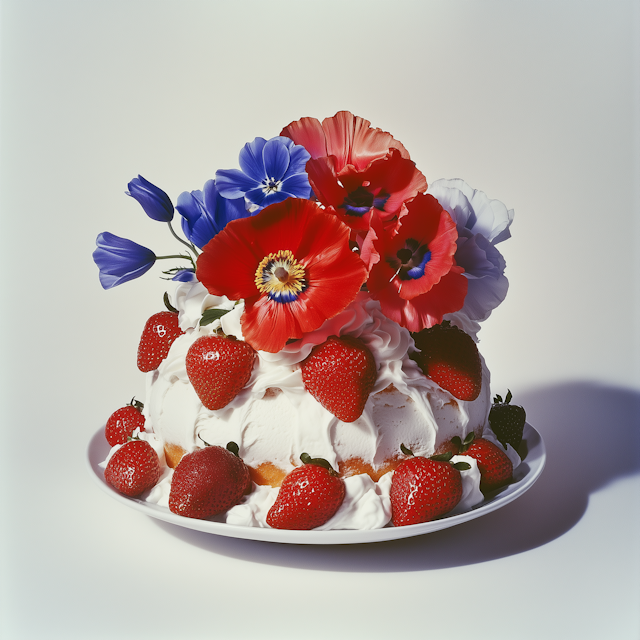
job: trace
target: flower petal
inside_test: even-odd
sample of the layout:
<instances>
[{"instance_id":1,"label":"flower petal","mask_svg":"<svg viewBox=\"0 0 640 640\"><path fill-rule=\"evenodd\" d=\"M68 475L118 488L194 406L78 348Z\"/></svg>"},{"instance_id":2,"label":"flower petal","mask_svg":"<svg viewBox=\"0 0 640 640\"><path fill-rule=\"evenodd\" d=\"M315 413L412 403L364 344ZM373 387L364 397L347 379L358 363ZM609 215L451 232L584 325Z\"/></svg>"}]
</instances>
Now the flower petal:
<instances>
[{"instance_id":1,"label":"flower petal","mask_svg":"<svg viewBox=\"0 0 640 640\"><path fill-rule=\"evenodd\" d=\"M267 141L264 138L258 137L251 142L245 144L239 155L239 163L242 171L248 176L258 182L261 182L266 176L265 168L263 158L263 149Z\"/></svg>"},{"instance_id":2,"label":"flower petal","mask_svg":"<svg viewBox=\"0 0 640 640\"><path fill-rule=\"evenodd\" d=\"M221 170L216 171L216 176L215 180L219 193L224 197L230 199L235 199L244 197L245 193L259 186L259 182L252 178L246 175L242 171L235 169Z\"/></svg>"},{"instance_id":3,"label":"flower petal","mask_svg":"<svg viewBox=\"0 0 640 640\"><path fill-rule=\"evenodd\" d=\"M282 130L281 136L286 136L293 140L296 145L300 145L305 148L312 158L317 158L329 155L327 152L325 132L319 120L309 117L305 117L297 121L292 122Z\"/></svg>"},{"instance_id":4,"label":"flower petal","mask_svg":"<svg viewBox=\"0 0 640 640\"><path fill-rule=\"evenodd\" d=\"M271 138L264 146L262 154L267 180L281 181L285 174L289 166L290 155L289 151L279 138Z\"/></svg>"},{"instance_id":5,"label":"flower petal","mask_svg":"<svg viewBox=\"0 0 640 640\"><path fill-rule=\"evenodd\" d=\"M297 198L308 199L311 193L311 189L308 178L306 173L291 174L283 180L281 187L281 191Z\"/></svg>"}]
</instances>

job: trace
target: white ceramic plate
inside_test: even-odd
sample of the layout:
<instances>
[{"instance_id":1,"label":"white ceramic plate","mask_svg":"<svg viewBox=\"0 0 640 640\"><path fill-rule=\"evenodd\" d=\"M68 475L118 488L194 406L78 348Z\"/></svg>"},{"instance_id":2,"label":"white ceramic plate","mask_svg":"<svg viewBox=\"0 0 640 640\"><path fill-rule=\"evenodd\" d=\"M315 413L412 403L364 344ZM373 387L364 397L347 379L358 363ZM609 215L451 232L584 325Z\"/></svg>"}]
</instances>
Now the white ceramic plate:
<instances>
[{"instance_id":1,"label":"white ceramic plate","mask_svg":"<svg viewBox=\"0 0 640 640\"><path fill-rule=\"evenodd\" d=\"M105 482L103 469L97 465L105 460L110 448L104 436L104 428L99 429L90 441L87 453L90 472L99 487L114 499L149 516L183 527L223 536L246 539L293 544L357 544L393 540L425 534L444 529L478 518L502 507L521 496L536 482L545 465L546 453L544 443L539 433L530 425L526 423L522 450L526 451L526 457L514 473L514 483L489 496L477 507L467 512L425 523L400 527L389 527L373 530L288 531L265 528L237 526L204 520L188 518L174 514L166 508L122 495Z\"/></svg>"}]
</instances>

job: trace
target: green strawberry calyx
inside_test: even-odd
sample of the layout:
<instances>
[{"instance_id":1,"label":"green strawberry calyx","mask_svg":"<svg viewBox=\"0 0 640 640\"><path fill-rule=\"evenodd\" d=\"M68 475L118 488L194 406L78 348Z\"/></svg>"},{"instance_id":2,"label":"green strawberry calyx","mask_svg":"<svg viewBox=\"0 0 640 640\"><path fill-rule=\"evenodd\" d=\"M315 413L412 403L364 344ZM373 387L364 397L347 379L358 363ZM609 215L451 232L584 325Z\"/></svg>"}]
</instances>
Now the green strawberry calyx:
<instances>
[{"instance_id":1,"label":"green strawberry calyx","mask_svg":"<svg viewBox=\"0 0 640 640\"><path fill-rule=\"evenodd\" d=\"M137 411L142 412L144 405L143 403L135 399L135 395L128 405L134 407Z\"/></svg>"},{"instance_id":2,"label":"green strawberry calyx","mask_svg":"<svg viewBox=\"0 0 640 640\"><path fill-rule=\"evenodd\" d=\"M509 404L512 398L512 394L509 388L506 397L504 401L500 395L496 394L493 401L494 404Z\"/></svg>"},{"instance_id":3,"label":"green strawberry calyx","mask_svg":"<svg viewBox=\"0 0 640 640\"><path fill-rule=\"evenodd\" d=\"M432 455L428 459L438 462L450 462L453 456L453 452L450 451L445 453ZM471 467L468 463L462 461L454 463L451 463L453 467L459 471L466 470L470 469ZM414 456L413 452L409 449L402 443L400 447L403 454L410 456Z\"/></svg>"},{"instance_id":4,"label":"green strawberry calyx","mask_svg":"<svg viewBox=\"0 0 640 640\"><path fill-rule=\"evenodd\" d=\"M333 468L327 460L323 458L312 458L309 454L305 452L300 455L300 460L305 464L311 464L322 467L328 470L331 475L335 476L339 475Z\"/></svg>"},{"instance_id":5,"label":"green strawberry calyx","mask_svg":"<svg viewBox=\"0 0 640 640\"><path fill-rule=\"evenodd\" d=\"M229 451L234 455L239 458L239 446L233 441L227 442L226 449Z\"/></svg>"}]
</instances>

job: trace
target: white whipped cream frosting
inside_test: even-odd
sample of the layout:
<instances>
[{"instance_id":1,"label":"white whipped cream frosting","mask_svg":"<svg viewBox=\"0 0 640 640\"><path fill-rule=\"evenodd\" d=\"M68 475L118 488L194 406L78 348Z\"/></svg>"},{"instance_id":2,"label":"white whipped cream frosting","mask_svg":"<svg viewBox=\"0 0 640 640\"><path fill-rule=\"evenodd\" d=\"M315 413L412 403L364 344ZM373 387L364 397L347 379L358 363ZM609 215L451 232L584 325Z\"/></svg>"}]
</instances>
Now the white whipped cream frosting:
<instances>
[{"instance_id":1,"label":"white whipped cream frosting","mask_svg":"<svg viewBox=\"0 0 640 640\"><path fill-rule=\"evenodd\" d=\"M250 381L229 405L215 412L204 408L188 379L185 360L189 348L201 335L209 335L219 329L242 340L241 320L244 304L209 294L201 283L179 283L170 301L179 313L179 325L185 333L176 340L158 370L148 373L145 412L147 437L160 452L164 443L180 446L188 453L207 444L225 446L231 440L240 446L240 456L250 467L269 462L288 472L298 465L301 452L326 459L337 469L338 462L356 457L377 468L386 460L398 456L401 442L413 450L415 455L431 456L439 445L457 435L462 439L473 430L478 436L485 430L490 403L489 374L483 360L483 382L481 396L472 403L460 401L426 377L409 355L415 348L410 333L382 314L379 303L362 291L344 311L324 323L319 329L286 346L277 354L258 351ZM377 368L377 379L362 416L353 423L343 423L320 405L304 388L300 365L315 346L333 336L349 335L361 339L372 352ZM319 529L372 529L387 526L391 516L389 493L393 471L374 482L366 473L345 478L346 497L337 514ZM254 491L217 519L238 525L267 527L266 516L277 495L278 488L254 485ZM464 455L453 459L469 462L471 469L462 472L464 497L453 513L468 510L483 501L476 462ZM143 499L168 507L172 470L165 466L163 453L160 459L166 470L158 484ZM230 311L207 326L198 326L201 316L206 309L224 309Z\"/></svg>"}]
</instances>

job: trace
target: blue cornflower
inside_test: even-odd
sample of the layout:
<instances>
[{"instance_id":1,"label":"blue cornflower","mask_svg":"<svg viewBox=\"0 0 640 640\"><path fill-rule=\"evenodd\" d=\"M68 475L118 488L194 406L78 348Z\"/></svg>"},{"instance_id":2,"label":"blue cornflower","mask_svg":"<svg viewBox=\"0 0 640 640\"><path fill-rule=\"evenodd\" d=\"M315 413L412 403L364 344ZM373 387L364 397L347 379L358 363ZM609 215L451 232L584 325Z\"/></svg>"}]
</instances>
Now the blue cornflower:
<instances>
[{"instance_id":1,"label":"blue cornflower","mask_svg":"<svg viewBox=\"0 0 640 640\"><path fill-rule=\"evenodd\" d=\"M239 162L241 169L221 170L216 171L216 183L221 196L229 199L244 197L255 205L262 208L274 203L283 201L289 197L310 198L311 189L305 167L310 155L303 146L293 144L291 139L278 135L268 141L259 137L244 146L239 155Z\"/></svg>"},{"instance_id":2,"label":"blue cornflower","mask_svg":"<svg viewBox=\"0 0 640 640\"><path fill-rule=\"evenodd\" d=\"M99 276L100 282L104 289L109 289L123 283L140 277L152 267L156 260L156 256L153 251L130 240L122 238L108 232L104 232L98 235L96 242L97 248L93 253L93 259L99 269Z\"/></svg>"},{"instance_id":3,"label":"blue cornflower","mask_svg":"<svg viewBox=\"0 0 640 640\"><path fill-rule=\"evenodd\" d=\"M249 216L251 214L246 210L244 198L226 199L220 195L214 180L208 180L201 191L184 192L178 197L176 208L182 217L182 229L188 240L201 249L232 220Z\"/></svg>"},{"instance_id":4,"label":"blue cornflower","mask_svg":"<svg viewBox=\"0 0 640 640\"><path fill-rule=\"evenodd\" d=\"M143 208L147 215L154 220L162 222L169 222L173 219L174 211L173 205L169 197L165 192L148 181L139 175L128 183L128 190L127 194L134 198Z\"/></svg>"}]
</instances>

